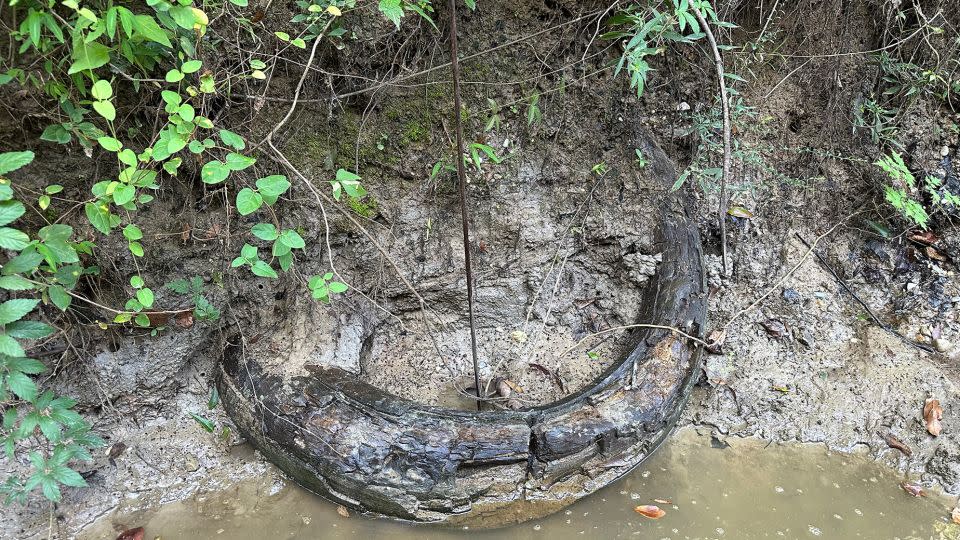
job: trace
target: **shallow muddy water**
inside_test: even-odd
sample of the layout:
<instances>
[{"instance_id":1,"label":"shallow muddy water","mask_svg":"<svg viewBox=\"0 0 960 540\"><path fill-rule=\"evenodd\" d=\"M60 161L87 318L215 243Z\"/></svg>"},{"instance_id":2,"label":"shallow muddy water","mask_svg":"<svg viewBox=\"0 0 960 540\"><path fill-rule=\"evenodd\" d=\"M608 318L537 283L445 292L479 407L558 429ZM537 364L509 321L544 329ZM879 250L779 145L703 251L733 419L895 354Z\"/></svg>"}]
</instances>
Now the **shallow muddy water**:
<instances>
[{"instance_id":1,"label":"shallow muddy water","mask_svg":"<svg viewBox=\"0 0 960 540\"><path fill-rule=\"evenodd\" d=\"M216 538L250 540L295 538L352 539L388 538L392 540L467 539L577 539L581 538L703 539L819 538L840 539L960 539L960 527L948 522L952 500L936 496L913 498L899 488L902 475L862 456L830 453L818 446L765 446L760 441L731 439L727 448L716 448L709 438L687 429L675 434L667 444L626 478L555 515L507 528L483 531L414 526L359 516L341 517L333 505L293 485L279 487L269 482L249 482L222 493L212 493L152 510L116 514L100 520L80 538L114 538L124 527L145 526L147 539L195 539ZM667 514L653 521L634 512L635 505L658 504Z\"/></svg>"}]
</instances>

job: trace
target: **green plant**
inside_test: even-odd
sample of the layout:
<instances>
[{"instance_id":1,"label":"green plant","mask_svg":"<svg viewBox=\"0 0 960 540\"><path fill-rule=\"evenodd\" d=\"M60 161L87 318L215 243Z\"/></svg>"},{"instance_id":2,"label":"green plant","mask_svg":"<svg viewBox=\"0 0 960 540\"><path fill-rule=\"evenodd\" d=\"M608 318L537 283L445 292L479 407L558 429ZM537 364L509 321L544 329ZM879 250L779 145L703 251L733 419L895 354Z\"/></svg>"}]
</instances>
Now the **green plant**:
<instances>
[{"instance_id":1,"label":"green plant","mask_svg":"<svg viewBox=\"0 0 960 540\"><path fill-rule=\"evenodd\" d=\"M330 303L330 295L344 292L348 289L347 285L339 281L332 280L334 276L332 272L311 277L308 282L308 286L314 298L328 304Z\"/></svg>"},{"instance_id":2,"label":"green plant","mask_svg":"<svg viewBox=\"0 0 960 540\"><path fill-rule=\"evenodd\" d=\"M40 393L36 383L30 376L47 371L43 363L28 357L26 342L51 336L56 330L44 322L27 319L42 300L48 300L65 311L71 297L69 291L86 271L80 263L80 254L89 253L89 243L71 241L72 228L65 225L48 225L39 231L36 239L32 239L23 231L9 226L26 212L24 205L14 198L11 184L6 175L30 163L34 158L33 152L7 152L0 155L0 248L17 253L0 267L0 285L10 296L23 295L33 297L16 297L0 303L0 405L2 412L0 438L7 458L12 460L18 452L27 451L31 467L26 475L9 475L0 487L5 502L25 503L30 492L39 487L47 500L58 501L61 497L60 486L82 487L87 484L71 465L77 460L91 460L89 449L102 445L102 440L89 432L90 427L73 408L77 402L69 398L55 395L49 390Z\"/></svg>"},{"instance_id":3,"label":"green plant","mask_svg":"<svg viewBox=\"0 0 960 540\"><path fill-rule=\"evenodd\" d=\"M721 27L731 28L736 26L719 20L710 3L705 0L671 0L671 4L665 10L662 2L655 5L644 5L637 3L609 19L607 24L618 29L605 33L602 38L625 40L623 53L615 69L615 75L619 75L624 69L630 77L630 86L636 90L638 97L645 89L648 75L652 68L649 62L652 57L662 54L669 43L691 44L705 36L692 10L697 8L709 22Z\"/></svg>"},{"instance_id":4,"label":"green plant","mask_svg":"<svg viewBox=\"0 0 960 540\"><path fill-rule=\"evenodd\" d=\"M164 287L176 293L189 296L194 305L193 314L195 320L204 321L214 321L220 318L221 312L203 295L204 289L203 280L199 276L195 276L190 279L179 279L166 284Z\"/></svg>"},{"instance_id":5,"label":"green plant","mask_svg":"<svg viewBox=\"0 0 960 540\"><path fill-rule=\"evenodd\" d=\"M899 211L902 216L914 225L927 229L930 219L930 214L919 198L921 191L930 196L934 210L946 207L960 208L960 197L945 188L941 179L929 175L925 175L922 186L918 186L918 182L907 166L898 152L892 152L888 155L881 156L875 163L893 183L884 187L884 193L886 201Z\"/></svg>"}]
</instances>

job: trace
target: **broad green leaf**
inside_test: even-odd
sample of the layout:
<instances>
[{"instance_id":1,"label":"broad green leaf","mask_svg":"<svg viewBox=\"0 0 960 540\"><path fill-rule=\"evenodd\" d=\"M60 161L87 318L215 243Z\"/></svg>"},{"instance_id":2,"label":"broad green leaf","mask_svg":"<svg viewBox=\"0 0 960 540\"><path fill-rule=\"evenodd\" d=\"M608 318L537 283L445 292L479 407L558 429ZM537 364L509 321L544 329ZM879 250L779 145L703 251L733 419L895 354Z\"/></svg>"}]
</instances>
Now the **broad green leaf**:
<instances>
[{"instance_id":1,"label":"broad green leaf","mask_svg":"<svg viewBox=\"0 0 960 540\"><path fill-rule=\"evenodd\" d=\"M296 231L287 229L283 231L280 236L280 240L290 248L301 249L305 247L305 242L302 238Z\"/></svg>"},{"instance_id":2,"label":"broad green leaf","mask_svg":"<svg viewBox=\"0 0 960 540\"><path fill-rule=\"evenodd\" d=\"M137 300L146 308L152 308L154 301L154 294L151 289L147 288L140 288L136 293Z\"/></svg>"},{"instance_id":3,"label":"broad green leaf","mask_svg":"<svg viewBox=\"0 0 960 540\"><path fill-rule=\"evenodd\" d=\"M7 276L0 277L0 288L7 290L31 290L35 288L35 285L30 281L18 275L13 275Z\"/></svg>"},{"instance_id":4,"label":"broad green leaf","mask_svg":"<svg viewBox=\"0 0 960 540\"><path fill-rule=\"evenodd\" d=\"M30 240L29 236L19 230L8 227L0 227L0 248L18 251L22 250L30 244Z\"/></svg>"},{"instance_id":5,"label":"broad green leaf","mask_svg":"<svg viewBox=\"0 0 960 540\"><path fill-rule=\"evenodd\" d=\"M113 152L119 152L122 147L122 143L118 140L112 137L107 136L103 136L98 138L97 140L101 147L102 147L106 150Z\"/></svg>"},{"instance_id":6,"label":"broad green leaf","mask_svg":"<svg viewBox=\"0 0 960 540\"><path fill-rule=\"evenodd\" d=\"M8 376L6 382L9 389L21 399L28 401L32 401L36 399L37 389L35 383L26 375L20 372L14 372ZM9 342L15 343L14 349L19 348L19 346L13 338L3 334L0 338L0 351L9 347ZM10 356L23 356L21 354Z\"/></svg>"},{"instance_id":7,"label":"broad green leaf","mask_svg":"<svg viewBox=\"0 0 960 540\"><path fill-rule=\"evenodd\" d=\"M256 185L263 197L264 201L271 205L275 204L279 196L286 192L290 188L290 183L284 175L272 175L257 180Z\"/></svg>"},{"instance_id":8,"label":"broad green leaf","mask_svg":"<svg viewBox=\"0 0 960 540\"><path fill-rule=\"evenodd\" d=\"M398 29L400 26L400 22L404 14L402 4L402 0L379 0L378 9L384 16L395 24Z\"/></svg>"},{"instance_id":9,"label":"broad green leaf","mask_svg":"<svg viewBox=\"0 0 960 540\"><path fill-rule=\"evenodd\" d=\"M136 193L136 187L128 184L119 186L113 191L113 198L115 205L122 206L134 200Z\"/></svg>"},{"instance_id":10,"label":"broad green leaf","mask_svg":"<svg viewBox=\"0 0 960 540\"><path fill-rule=\"evenodd\" d=\"M224 144L238 150L242 150L246 147L245 142L242 137L228 130L220 130L219 135Z\"/></svg>"},{"instance_id":11,"label":"broad green leaf","mask_svg":"<svg viewBox=\"0 0 960 540\"><path fill-rule=\"evenodd\" d=\"M236 197L236 205L238 212L242 215L248 215L258 210L263 203L263 197L257 192L249 188L244 188L239 191Z\"/></svg>"},{"instance_id":12,"label":"broad green leaf","mask_svg":"<svg viewBox=\"0 0 960 540\"><path fill-rule=\"evenodd\" d=\"M111 98L113 94L112 86L109 81L102 79L97 81L94 84L91 89L91 94L94 99L101 100L107 100Z\"/></svg>"},{"instance_id":13,"label":"broad green leaf","mask_svg":"<svg viewBox=\"0 0 960 540\"><path fill-rule=\"evenodd\" d=\"M215 424L210 420L202 416L195 413L189 412L190 416L206 431L212 433L215 431Z\"/></svg>"},{"instance_id":14,"label":"broad green leaf","mask_svg":"<svg viewBox=\"0 0 960 540\"><path fill-rule=\"evenodd\" d=\"M199 60L191 60L184 63L181 67L181 72L187 74L191 74L197 72L202 66L202 62Z\"/></svg>"},{"instance_id":15,"label":"broad green leaf","mask_svg":"<svg viewBox=\"0 0 960 540\"><path fill-rule=\"evenodd\" d=\"M348 290L347 285L341 282L337 281L331 281L328 285L328 290L333 293L342 293Z\"/></svg>"},{"instance_id":16,"label":"broad green leaf","mask_svg":"<svg viewBox=\"0 0 960 540\"><path fill-rule=\"evenodd\" d=\"M67 73L72 74L87 70L95 69L108 63L110 59L109 54L111 49L108 47L96 41L88 43L81 41L74 46L72 56L74 60Z\"/></svg>"},{"instance_id":17,"label":"broad green leaf","mask_svg":"<svg viewBox=\"0 0 960 540\"><path fill-rule=\"evenodd\" d=\"M25 213L25 207L21 202L13 200L0 202L0 225L6 225L14 221L20 217Z\"/></svg>"},{"instance_id":18,"label":"broad green leaf","mask_svg":"<svg viewBox=\"0 0 960 540\"><path fill-rule=\"evenodd\" d=\"M252 245L248 244L244 244L241 249L241 257L246 260L252 262L257 259L258 248Z\"/></svg>"},{"instance_id":19,"label":"broad green leaf","mask_svg":"<svg viewBox=\"0 0 960 540\"><path fill-rule=\"evenodd\" d=\"M252 228L251 231L253 235L262 240L269 241L273 241L277 239L279 235L275 226L269 223L259 223Z\"/></svg>"},{"instance_id":20,"label":"broad green leaf","mask_svg":"<svg viewBox=\"0 0 960 540\"><path fill-rule=\"evenodd\" d=\"M31 250L15 257L2 266L0 273L5 276L31 272L36 269L39 264L44 260L41 254Z\"/></svg>"},{"instance_id":21,"label":"broad green leaf","mask_svg":"<svg viewBox=\"0 0 960 540\"><path fill-rule=\"evenodd\" d=\"M0 175L4 175L8 173L16 170L32 162L35 156L32 151L22 151L18 152L8 152L0 153Z\"/></svg>"},{"instance_id":22,"label":"broad green leaf","mask_svg":"<svg viewBox=\"0 0 960 540\"><path fill-rule=\"evenodd\" d=\"M72 298L62 286L54 285L49 287L47 291L51 301L62 311L66 311L72 302Z\"/></svg>"},{"instance_id":23,"label":"broad green leaf","mask_svg":"<svg viewBox=\"0 0 960 540\"><path fill-rule=\"evenodd\" d=\"M150 15L135 15L134 28L139 33L145 38L169 48L172 46L167 34L156 22Z\"/></svg>"},{"instance_id":24,"label":"broad green leaf","mask_svg":"<svg viewBox=\"0 0 960 540\"><path fill-rule=\"evenodd\" d=\"M216 184L225 180L230 173L230 169L222 162L214 160L207 163L201 168L201 178L204 183L211 184Z\"/></svg>"},{"instance_id":25,"label":"broad green leaf","mask_svg":"<svg viewBox=\"0 0 960 540\"><path fill-rule=\"evenodd\" d=\"M123 236L127 239L131 241L135 241L139 240L143 238L143 234L141 230L137 225L133 224L129 224L123 228Z\"/></svg>"},{"instance_id":26,"label":"broad green leaf","mask_svg":"<svg viewBox=\"0 0 960 540\"><path fill-rule=\"evenodd\" d=\"M12 299L0 304L0 325L5 325L19 320L33 310L40 301L37 299ZM13 356L23 356L21 355L10 355Z\"/></svg>"},{"instance_id":27,"label":"broad green leaf","mask_svg":"<svg viewBox=\"0 0 960 540\"><path fill-rule=\"evenodd\" d=\"M177 5L170 8L167 12L178 26L186 30L192 30L195 23L195 17L193 11L190 7Z\"/></svg>"},{"instance_id":28,"label":"broad green leaf","mask_svg":"<svg viewBox=\"0 0 960 540\"><path fill-rule=\"evenodd\" d=\"M138 242L130 242L128 247L132 254L138 257L143 257L145 253L142 245Z\"/></svg>"},{"instance_id":29,"label":"broad green leaf","mask_svg":"<svg viewBox=\"0 0 960 540\"><path fill-rule=\"evenodd\" d=\"M111 228L110 212L105 208L105 206L93 203L86 203L84 207L86 216L90 222L97 230L106 235L110 234Z\"/></svg>"},{"instance_id":30,"label":"broad green leaf","mask_svg":"<svg viewBox=\"0 0 960 540\"><path fill-rule=\"evenodd\" d=\"M180 71L176 69L172 69L166 73L165 78L166 82L173 83L179 82L184 78L184 74Z\"/></svg>"},{"instance_id":31,"label":"broad green leaf","mask_svg":"<svg viewBox=\"0 0 960 540\"><path fill-rule=\"evenodd\" d=\"M39 321L21 320L7 324L5 328L6 334L19 339L40 339L53 334L55 330L53 327Z\"/></svg>"},{"instance_id":32,"label":"broad green leaf","mask_svg":"<svg viewBox=\"0 0 960 540\"><path fill-rule=\"evenodd\" d=\"M256 161L256 159L251 157L242 155L237 153L231 152L226 157L226 167L233 171L239 171L247 168L253 165Z\"/></svg>"},{"instance_id":33,"label":"broad green leaf","mask_svg":"<svg viewBox=\"0 0 960 540\"><path fill-rule=\"evenodd\" d=\"M113 122L116 118L116 111L114 105L109 101L95 101L92 105L95 111L108 121Z\"/></svg>"},{"instance_id":34,"label":"broad green leaf","mask_svg":"<svg viewBox=\"0 0 960 540\"><path fill-rule=\"evenodd\" d=\"M251 270L254 274L261 277L275 278L279 277L275 270L271 268L269 264L262 260L258 260L252 265Z\"/></svg>"}]
</instances>

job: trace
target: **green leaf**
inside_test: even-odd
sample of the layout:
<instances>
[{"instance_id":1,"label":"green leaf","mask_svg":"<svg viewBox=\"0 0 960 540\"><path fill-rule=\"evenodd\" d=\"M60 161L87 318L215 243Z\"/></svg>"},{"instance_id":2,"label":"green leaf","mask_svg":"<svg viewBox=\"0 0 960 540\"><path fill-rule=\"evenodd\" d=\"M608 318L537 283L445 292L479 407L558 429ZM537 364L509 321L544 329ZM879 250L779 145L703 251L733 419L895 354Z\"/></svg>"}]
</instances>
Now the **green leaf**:
<instances>
[{"instance_id":1,"label":"green leaf","mask_svg":"<svg viewBox=\"0 0 960 540\"><path fill-rule=\"evenodd\" d=\"M148 288L144 288L137 290L136 295L137 300L146 308L151 308L155 299L152 290Z\"/></svg>"},{"instance_id":2,"label":"green leaf","mask_svg":"<svg viewBox=\"0 0 960 540\"><path fill-rule=\"evenodd\" d=\"M28 280L18 275L14 275L10 276L6 276L0 277L0 288L7 290L31 290L35 288L34 284Z\"/></svg>"},{"instance_id":3,"label":"green leaf","mask_svg":"<svg viewBox=\"0 0 960 540\"><path fill-rule=\"evenodd\" d=\"M190 416L206 431L212 433L215 431L215 424L210 420L202 416L195 413L189 412Z\"/></svg>"},{"instance_id":4,"label":"green leaf","mask_svg":"<svg viewBox=\"0 0 960 540\"><path fill-rule=\"evenodd\" d=\"M302 238L296 231L287 229L283 231L280 236L280 240L285 244L291 248L297 249L301 249L305 247L305 242Z\"/></svg>"},{"instance_id":5,"label":"green leaf","mask_svg":"<svg viewBox=\"0 0 960 540\"><path fill-rule=\"evenodd\" d=\"M18 339L40 339L53 334L56 329L42 322L26 320L21 320L7 324L5 328L6 334Z\"/></svg>"},{"instance_id":6,"label":"green leaf","mask_svg":"<svg viewBox=\"0 0 960 540\"><path fill-rule=\"evenodd\" d=\"M87 484L81 475L77 472L65 466L58 466L53 469L52 475L55 480L66 486L75 487L86 487Z\"/></svg>"},{"instance_id":7,"label":"green leaf","mask_svg":"<svg viewBox=\"0 0 960 540\"><path fill-rule=\"evenodd\" d=\"M122 143L118 140L112 137L106 136L98 137L97 141L103 149L113 152L119 152L122 147Z\"/></svg>"},{"instance_id":8,"label":"green leaf","mask_svg":"<svg viewBox=\"0 0 960 540\"><path fill-rule=\"evenodd\" d=\"M5 325L19 320L33 310L40 301L37 299L12 299L0 304L0 325ZM21 355L11 355L14 356L23 356Z\"/></svg>"},{"instance_id":9,"label":"green leaf","mask_svg":"<svg viewBox=\"0 0 960 540\"><path fill-rule=\"evenodd\" d=\"M236 195L236 205L238 212L242 215L248 215L258 210L263 203L263 197L257 192L249 188L244 188Z\"/></svg>"},{"instance_id":10,"label":"green leaf","mask_svg":"<svg viewBox=\"0 0 960 540\"><path fill-rule=\"evenodd\" d=\"M280 31L276 31L277 32L274 32L275 36L283 41L287 42L291 39L288 33Z\"/></svg>"},{"instance_id":11,"label":"green leaf","mask_svg":"<svg viewBox=\"0 0 960 540\"><path fill-rule=\"evenodd\" d=\"M251 166L256 162L255 158L232 152L226 156L226 167L233 171L239 171L247 168Z\"/></svg>"},{"instance_id":12,"label":"green leaf","mask_svg":"<svg viewBox=\"0 0 960 540\"><path fill-rule=\"evenodd\" d=\"M142 245L138 242L130 242L128 246L129 249L132 254L138 257L143 257L145 253Z\"/></svg>"},{"instance_id":13,"label":"green leaf","mask_svg":"<svg viewBox=\"0 0 960 540\"><path fill-rule=\"evenodd\" d=\"M165 78L166 82L171 83L175 83L180 81L184 78L184 74L180 71L176 69L172 69L166 73Z\"/></svg>"},{"instance_id":14,"label":"green leaf","mask_svg":"<svg viewBox=\"0 0 960 540\"><path fill-rule=\"evenodd\" d=\"M181 67L181 71L186 74L191 74L197 72L202 66L202 62L199 60L191 60L184 63Z\"/></svg>"},{"instance_id":15,"label":"green leaf","mask_svg":"<svg viewBox=\"0 0 960 540\"><path fill-rule=\"evenodd\" d=\"M348 290L347 285L341 282L337 281L331 281L328 285L328 290L333 293L342 293Z\"/></svg>"},{"instance_id":16,"label":"green leaf","mask_svg":"<svg viewBox=\"0 0 960 540\"><path fill-rule=\"evenodd\" d=\"M66 311L72 302L72 297L67 292L65 288L59 285L54 285L49 287L47 291L51 301L62 311Z\"/></svg>"},{"instance_id":17,"label":"green leaf","mask_svg":"<svg viewBox=\"0 0 960 540\"><path fill-rule=\"evenodd\" d=\"M251 271L256 275L262 277L276 278L279 276L276 272L269 264L262 260L258 260L251 266Z\"/></svg>"},{"instance_id":18,"label":"green leaf","mask_svg":"<svg viewBox=\"0 0 960 540\"><path fill-rule=\"evenodd\" d=\"M129 224L123 228L123 236L127 239L131 241L135 241L139 240L143 238L143 234L141 230L137 225L133 224Z\"/></svg>"},{"instance_id":19,"label":"green leaf","mask_svg":"<svg viewBox=\"0 0 960 540\"><path fill-rule=\"evenodd\" d=\"M74 46L72 57L74 60L68 71L68 75L98 68L108 63L110 59L109 54L112 49L96 41L88 43L81 41Z\"/></svg>"},{"instance_id":20,"label":"green leaf","mask_svg":"<svg viewBox=\"0 0 960 540\"><path fill-rule=\"evenodd\" d=\"M122 206L132 201L136 195L136 187L132 185L127 184L121 185L116 188L113 193L113 198L115 205Z\"/></svg>"},{"instance_id":21,"label":"green leaf","mask_svg":"<svg viewBox=\"0 0 960 540\"><path fill-rule=\"evenodd\" d=\"M30 244L30 240L29 236L19 230L8 227L0 227L0 248L18 251L22 250Z\"/></svg>"},{"instance_id":22,"label":"green leaf","mask_svg":"<svg viewBox=\"0 0 960 540\"><path fill-rule=\"evenodd\" d=\"M286 192L291 184L284 175L272 175L256 180L256 186L262 195L265 202L270 205L275 204L279 196Z\"/></svg>"},{"instance_id":23,"label":"green leaf","mask_svg":"<svg viewBox=\"0 0 960 540\"><path fill-rule=\"evenodd\" d=\"M201 178L204 183L211 184L216 184L225 180L230 173L230 168L220 161L215 160L205 164L201 170Z\"/></svg>"},{"instance_id":24,"label":"green leaf","mask_svg":"<svg viewBox=\"0 0 960 540\"><path fill-rule=\"evenodd\" d=\"M103 79L96 81L91 89L91 96L97 100L107 100L111 98L113 94L112 86L109 81Z\"/></svg>"},{"instance_id":25,"label":"green leaf","mask_svg":"<svg viewBox=\"0 0 960 540\"><path fill-rule=\"evenodd\" d=\"M188 6L181 6L177 5L170 8L167 12L178 26L188 31L192 30L195 23L195 17L192 9Z\"/></svg>"},{"instance_id":26,"label":"green leaf","mask_svg":"<svg viewBox=\"0 0 960 540\"><path fill-rule=\"evenodd\" d=\"M139 289L143 287L145 283L142 277L138 275L135 275L130 278L130 285L135 289Z\"/></svg>"},{"instance_id":27,"label":"green leaf","mask_svg":"<svg viewBox=\"0 0 960 540\"><path fill-rule=\"evenodd\" d=\"M400 22L404 14L401 0L379 0L378 9L384 16L395 24L399 30Z\"/></svg>"},{"instance_id":28,"label":"green leaf","mask_svg":"<svg viewBox=\"0 0 960 540\"><path fill-rule=\"evenodd\" d=\"M110 234L111 226L110 213L105 207L94 203L86 203L84 207L86 216L90 222L97 230L106 235Z\"/></svg>"},{"instance_id":29,"label":"green leaf","mask_svg":"<svg viewBox=\"0 0 960 540\"><path fill-rule=\"evenodd\" d=\"M0 153L0 175L4 175L8 173L16 170L32 162L35 156L35 154L31 151L22 151L20 152L8 152Z\"/></svg>"},{"instance_id":30,"label":"green leaf","mask_svg":"<svg viewBox=\"0 0 960 540\"><path fill-rule=\"evenodd\" d=\"M234 148L237 150L242 150L246 147L245 142L242 137L228 130L220 130L219 135L224 144Z\"/></svg>"},{"instance_id":31,"label":"green leaf","mask_svg":"<svg viewBox=\"0 0 960 540\"><path fill-rule=\"evenodd\" d=\"M28 401L36 400L37 388L33 380L23 373L19 372L14 372L8 376L6 382L9 389L21 399ZM1 342L8 340L16 343L13 339L8 336L4 335L0 337L0 349L4 348Z\"/></svg>"},{"instance_id":32,"label":"green leaf","mask_svg":"<svg viewBox=\"0 0 960 540\"><path fill-rule=\"evenodd\" d=\"M25 213L25 207L21 202L13 200L0 202L0 225L6 225L14 221L20 217Z\"/></svg>"},{"instance_id":33,"label":"green leaf","mask_svg":"<svg viewBox=\"0 0 960 540\"><path fill-rule=\"evenodd\" d=\"M145 314L141 313L136 315L134 321L138 326L145 327L150 327L150 318Z\"/></svg>"},{"instance_id":34,"label":"green leaf","mask_svg":"<svg viewBox=\"0 0 960 540\"><path fill-rule=\"evenodd\" d=\"M0 272L3 276L31 272L36 269L39 264L43 261L43 256L32 250L14 257L1 267Z\"/></svg>"},{"instance_id":35,"label":"green leaf","mask_svg":"<svg viewBox=\"0 0 960 540\"><path fill-rule=\"evenodd\" d=\"M209 411L215 408L219 402L219 394L216 386L212 386L211 389L207 404Z\"/></svg>"},{"instance_id":36,"label":"green leaf","mask_svg":"<svg viewBox=\"0 0 960 540\"><path fill-rule=\"evenodd\" d=\"M245 244L242 246L240 256L247 261L251 262L251 263L257 259L258 248L249 244Z\"/></svg>"},{"instance_id":37,"label":"green leaf","mask_svg":"<svg viewBox=\"0 0 960 540\"><path fill-rule=\"evenodd\" d=\"M251 231L253 235L262 240L269 241L273 241L277 239L279 235L275 226L269 223L259 223L252 228Z\"/></svg>"},{"instance_id":38,"label":"green leaf","mask_svg":"<svg viewBox=\"0 0 960 540\"><path fill-rule=\"evenodd\" d=\"M28 358L11 358L13 357L7 359L8 368L13 371L19 371L28 374L38 374L46 371L46 367L42 363L37 360Z\"/></svg>"},{"instance_id":39,"label":"green leaf","mask_svg":"<svg viewBox=\"0 0 960 540\"><path fill-rule=\"evenodd\" d=\"M134 21L134 26L135 30L148 40L158 43L166 47L171 48L172 46L167 34L150 15L136 15Z\"/></svg>"}]
</instances>

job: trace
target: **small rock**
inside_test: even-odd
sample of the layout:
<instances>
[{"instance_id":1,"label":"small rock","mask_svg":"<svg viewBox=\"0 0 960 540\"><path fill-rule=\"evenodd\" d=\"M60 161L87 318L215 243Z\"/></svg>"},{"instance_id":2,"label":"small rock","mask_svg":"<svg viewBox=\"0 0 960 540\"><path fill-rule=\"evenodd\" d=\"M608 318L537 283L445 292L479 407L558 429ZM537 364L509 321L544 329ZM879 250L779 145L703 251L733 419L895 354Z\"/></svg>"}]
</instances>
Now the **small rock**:
<instances>
[{"instance_id":1,"label":"small rock","mask_svg":"<svg viewBox=\"0 0 960 540\"><path fill-rule=\"evenodd\" d=\"M679 111L686 111L690 110L691 106L685 101L683 101L678 104L677 109Z\"/></svg>"},{"instance_id":2,"label":"small rock","mask_svg":"<svg viewBox=\"0 0 960 540\"><path fill-rule=\"evenodd\" d=\"M795 304L801 302L801 297L800 293L796 290L792 288L788 288L783 290L783 296L786 301Z\"/></svg>"},{"instance_id":3,"label":"small rock","mask_svg":"<svg viewBox=\"0 0 960 540\"><path fill-rule=\"evenodd\" d=\"M953 348L953 344L948 340L944 338L936 338L933 344L937 351L942 352L948 352Z\"/></svg>"},{"instance_id":4,"label":"small rock","mask_svg":"<svg viewBox=\"0 0 960 540\"><path fill-rule=\"evenodd\" d=\"M950 154L950 150L948 146L944 145L940 150L940 154L942 157L946 157Z\"/></svg>"},{"instance_id":5,"label":"small rock","mask_svg":"<svg viewBox=\"0 0 960 540\"><path fill-rule=\"evenodd\" d=\"M186 471L191 472L196 472L199 468L199 463L197 459L192 456L187 456L184 462L184 467Z\"/></svg>"}]
</instances>

